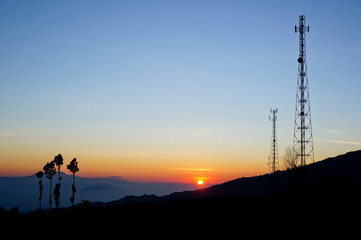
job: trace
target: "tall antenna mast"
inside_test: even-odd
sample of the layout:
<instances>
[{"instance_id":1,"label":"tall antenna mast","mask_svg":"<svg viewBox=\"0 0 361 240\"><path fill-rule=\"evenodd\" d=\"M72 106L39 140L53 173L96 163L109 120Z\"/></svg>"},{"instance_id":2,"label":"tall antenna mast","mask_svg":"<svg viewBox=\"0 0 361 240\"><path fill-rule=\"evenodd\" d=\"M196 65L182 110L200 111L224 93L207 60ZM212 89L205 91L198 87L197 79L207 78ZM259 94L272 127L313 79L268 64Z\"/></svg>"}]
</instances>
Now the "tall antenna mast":
<instances>
[{"instance_id":1,"label":"tall antenna mast","mask_svg":"<svg viewBox=\"0 0 361 240\"><path fill-rule=\"evenodd\" d=\"M278 109L272 110L271 108L270 110L271 116L270 114L269 118L272 123L272 134L271 147L270 154L268 158L268 161L270 172L274 173L278 167L278 151L277 147L276 128L276 122L277 118L276 114L278 113Z\"/></svg>"},{"instance_id":2,"label":"tall antenna mast","mask_svg":"<svg viewBox=\"0 0 361 240\"><path fill-rule=\"evenodd\" d=\"M301 15L299 18L299 24L298 28L295 24L295 32L299 32L299 50L298 67L297 90L296 98L295 117L294 127L293 148L297 161L302 166L304 166L308 160L314 161L313 139L312 132L310 102L308 83L307 71L306 58L306 42L305 33L309 31L309 26L305 27L305 16Z\"/></svg>"}]
</instances>

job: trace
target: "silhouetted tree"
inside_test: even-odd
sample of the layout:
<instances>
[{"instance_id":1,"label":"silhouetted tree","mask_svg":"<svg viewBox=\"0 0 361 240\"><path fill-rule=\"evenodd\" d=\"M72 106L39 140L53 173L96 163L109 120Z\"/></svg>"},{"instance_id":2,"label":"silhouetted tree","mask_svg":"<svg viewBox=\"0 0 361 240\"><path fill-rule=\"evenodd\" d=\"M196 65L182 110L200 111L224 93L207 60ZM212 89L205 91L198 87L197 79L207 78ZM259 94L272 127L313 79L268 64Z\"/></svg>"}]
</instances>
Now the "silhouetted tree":
<instances>
[{"instance_id":1,"label":"silhouetted tree","mask_svg":"<svg viewBox=\"0 0 361 240\"><path fill-rule=\"evenodd\" d=\"M288 173L290 177L290 181L289 186L288 185L289 190L297 192L304 183L304 182L306 175L307 168L303 166L299 165L297 154L291 147L287 147L283 156L282 157L283 164L288 171Z\"/></svg>"},{"instance_id":2,"label":"silhouetted tree","mask_svg":"<svg viewBox=\"0 0 361 240\"><path fill-rule=\"evenodd\" d=\"M67 169L69 169L69 171L73 173L73 179L72 190L73 194L71 198L70 199L71 202L74 208L75 196L76 189L75 184L75 173L79 171L78 164L77 160L76 159L75 157L70 163L71 164L67 165Z\"/></svg>"},{"instance_id":3,"label":"silhouetted tree","mask_svg":"<svg viewBox=\"0 0 361 240\"><path fill-rule=\"evenodd\" d=\"M59 178L58 176L59 182L58 181L59 185L61 185L61 181L62 179L60 170L61 166L62 164L63 166L63 158L61 154L58 154L58 155L54 157L54 161L56 165L58 168L58 174Z\"/></svg>"},{"instance_id":4,"label":"silhouetted tree","mask_svg":"<svg viewBox=\"0 0 361 240\"><path fill-rule=\"evenodd\" d=\"M59 177L58 178L59 180L55 187L54 192L54 198L56 205L57 209L59 207L60 201L59 203L60 195L61 180L62 178L60 174L61 174L60 168L62 164L63 166L63 158L61 154L58 154L58 155L54 157L54 162L58 168L58 173Z\"/></svg>"},{"instance_id":5,"label":"silhouetted tree","mask_svg":"<svg viewBox=\"0 0 361 240\"><path fill-rule=\"evenodd\" d=\"M52 181L53 175L57 174L56 173L56 170L54 161L49 162L51 163L47 162L47 163L43 168L43 170L48 179L49 179L50 183L50 189L49 206L51 210L52 198Z\"/></svg>"},{"instance_id":6,"label":"silhouetted tree","mask_svg":"<svg viewBox=\"0 0 361 240\"><path fill-rule=\"evenodd\" d=\"M282 156L282 160L284 167L288 170L293 170L297 168L298 160L298 159L293 149L289 146L288 146L285 151L285 152Z\"/></svg>"},{"instance_id":7,"label":"silhouetted tree","mask_svg":"<svg viewBox=\"0 0 361 240\"><path fill-rule=\"evenodd\" d=\"M38 197L39 203L39 207L40 211L42 209L41 207L41 203L42 195L43 187L42 180L41 180L44 174L42 171L40 171L36 173L36 177L40 179L38 183L39 185L39 199Z\"/></svg>"}]
</instances>

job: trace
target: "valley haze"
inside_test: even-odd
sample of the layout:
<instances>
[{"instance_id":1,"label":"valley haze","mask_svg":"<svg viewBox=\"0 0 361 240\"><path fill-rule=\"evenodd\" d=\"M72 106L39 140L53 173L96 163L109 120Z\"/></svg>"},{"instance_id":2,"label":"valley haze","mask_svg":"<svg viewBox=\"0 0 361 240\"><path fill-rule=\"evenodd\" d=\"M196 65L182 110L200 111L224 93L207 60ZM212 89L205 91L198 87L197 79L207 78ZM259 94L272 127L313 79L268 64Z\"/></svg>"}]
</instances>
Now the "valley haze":
<instances>
[{"instance_id":1,"label":"valley haze","mask_svg":"<svg viewBox=\"0 0 361 240\"><path fill-rule=\"evenodd\" d=\"M161 196L177 191L193 190L200 187L193 184L179 183L140 182L131 182L121 177L116 176L101 178L85 178L75 176L77 192L76 193L75 204L81 203L82 200L87 200L92 202L101 201L112 201L130 195L134 195L153 194ZM20 212L26 212L35 210L38 206L39 188L38 183L39 179L34 175L22 177L0 177L0 206L8 210L15 206L19 207ZM72 193L71 189L72 179L72 175L61 173L62 179L60 201L60 207L71 207L69 199ZM49 196L49 180L44 176L42 179L44 185L42 200L42 208L48 208ZM53 179L53 191L57 180L57 175Z\"/></svg>"}]
</instances>

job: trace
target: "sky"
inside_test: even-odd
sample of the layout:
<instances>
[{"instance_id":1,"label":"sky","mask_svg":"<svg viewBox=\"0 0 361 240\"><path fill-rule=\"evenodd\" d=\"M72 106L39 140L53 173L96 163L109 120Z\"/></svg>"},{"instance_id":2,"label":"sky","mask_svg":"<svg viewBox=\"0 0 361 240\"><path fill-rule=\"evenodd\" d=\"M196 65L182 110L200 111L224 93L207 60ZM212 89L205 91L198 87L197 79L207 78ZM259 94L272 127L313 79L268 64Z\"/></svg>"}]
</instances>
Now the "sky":
<instances>
[{"instance_id":1,"label":"sky","mask_svg":"<svg viewBox=\"0 0 361 240\"><path fill-rule=\"evenodd\" d=\"M64 156L65 167L75 156L79 163L79 176L121 176L132 181L169 182L195 182L201 178L205 182L219 183L237 178L267 173L271 142L271 124L268 117L270 108L278 108L277 130L278 150L280 159L286 148L292 146L298 69L298 35L294 31L300 15L305 14L310 30L306 35L306 48L315 159L317 161L361 148L361 0L334 1L205 1L201 0L183 1L40 1L2 0L0 4L0 176L21 176L34 174L59 153Z\"/></svg>"}]
</instances>

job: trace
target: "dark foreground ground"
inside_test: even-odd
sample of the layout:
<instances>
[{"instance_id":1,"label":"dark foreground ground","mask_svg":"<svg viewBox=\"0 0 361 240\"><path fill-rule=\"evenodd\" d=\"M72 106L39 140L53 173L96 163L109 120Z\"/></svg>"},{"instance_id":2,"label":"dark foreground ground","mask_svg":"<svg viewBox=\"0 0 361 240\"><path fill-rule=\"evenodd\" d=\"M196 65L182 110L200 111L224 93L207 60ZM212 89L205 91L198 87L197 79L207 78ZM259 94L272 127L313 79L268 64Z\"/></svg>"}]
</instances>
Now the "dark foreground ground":
<instances>
[{"instance_id":1,"label":"dark foreground ground","mask_svg":"<svg viewBox=\"0 0 361 240\"><path fill-rule=\"evenodd\" d=\"M195 234L203 236L221 236L225 239L234 238L250 238L270 236L288 236L293 239L303 236L313 237L338 236L345 238L349 236L359 236L361 229L361 189L360 185L334 179L332 180L325 180L302 186L293 187L278 195L262 196L235 196L204 198L188 200L181 200L152 203L132 204L119 206L109 205L98 208L85 205L76 207L45 212L37 211L21 215L8 212L0 215L2 233L25 234L29 236L78 237L97 236L119 238L162 237L172 239L181 237L188 238Z\"/></svg>"}]
</instances>

